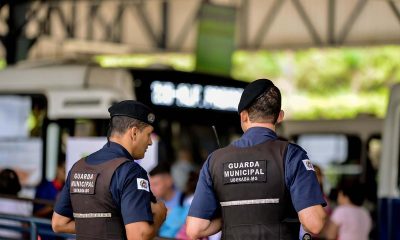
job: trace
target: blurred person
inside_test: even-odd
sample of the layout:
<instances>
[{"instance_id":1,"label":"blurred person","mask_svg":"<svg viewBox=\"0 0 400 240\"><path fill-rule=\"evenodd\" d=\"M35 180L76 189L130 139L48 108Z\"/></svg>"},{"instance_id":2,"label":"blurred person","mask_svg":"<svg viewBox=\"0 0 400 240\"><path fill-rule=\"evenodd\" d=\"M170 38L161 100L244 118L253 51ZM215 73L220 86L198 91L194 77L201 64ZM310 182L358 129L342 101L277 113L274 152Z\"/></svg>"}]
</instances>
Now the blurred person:
<instances>
[{"instance_id":1,"label":"blurred person","mask_svg":"<svg viewBox=\"0 0 400 240\"><path fill-rule=\"evenodd\" d=\"M326 205L324 208L325 211L328 219L332 212L332 210L330 207L329 200L325 193L323 188L324 184L323 182L324 176L322 170L318 165L314 164L313 165L322 193L326 203ZM308 237L312 237L312 239L319 239L323 238L322 234L317 234L319 235L307 233L304 229L302 225L300 228L299 240L300 239L306 239L308 235Z\"/></svg>"},{"instance_id":2,"label":"blurred person","mask_svg":"<svg viewBox=\"0 0 400 240\"><path fill-rule=\"evenodd\" d=\"M183 218L186 219L191 203L193 199L195 190L199 175L198 171L191 171L189 174L184 194L185 198L182 198L181 209L181 215L185 217ZM186 240L190 239L188 235L187 237L186 230L186 224L183 224L178 232L174 238L182 240ZM208 239L206 238L201 238L204 239Z\"/></svg>"},{"instance_id":3,"label":"blurred person","mask_svg":"<svg viewBox=\"0 0 400 240\"><path fill-rule=\"evenodd\" d=\"M0 197L0 213L12 215L23 216L31 216L32 209L31 204L20 200L12 199L18 196L18 194L21 189L21 185L18 176L14 170L10 169L3 169L0 173L0 193L9 196L10 198L5 197ZM19 232L0 228L0 238L17 239L23 239L24 235ZM0 224L3 225L22 227L23 225L21 222L9 220L0 220Z\"/></svg>"},{"instance_id":4,"label":"blurred person","mask_svg":"<svg viewBox=\"0 0 400 240\"><path fill-rule=\"evenodd\" d=\"M150 178L150 185L151 189L155 196L158 200L163 201L168 210L167 216L165 222L161 226L158 233L160 237L171 238L175 237L180 228L185 222L186 214L182 219L181 214L178 214L182 205L184 194L175 187L173 179L170 172L170 166L165 164L159 164L153 169L149 172Z\"/></svg>"},{"instance_id":5,"label":"blurred person","mask_svg":"<svg viewBox=\"0 0 400 240\"><path fill-rule=\"evenodd\" d=\"M185 189L183 202L182 204L183 214L186 218L190 208L191 203L193 199L196 186L199 177L199 173L197 169L197 171L190 171L188 181ZM188 235L186 233L186 222L181 228L175 237L176 239L183 240L188 240L190 239ZM219 232L215 234L208 237L204 237L200 239L202 240L217 240L221 239L221 232Z\"/></svg>"},{"instance_id":6,"label":"blurred person","mask_svg":"<svg viewBox=\"0 0 400 240\"><path fill-rule=\"evenodd\" d=\"M314 169L318 180L319 186L320 184L321 191L326 202L326 207L325 205L324 209L327 214L327 216L330 216L332 212L332 208L331 210L328 198L325 193L324 188L324 175L321 168L318 165L314 164Z\"/></svg>"},{"instance_id":7,"label":"blurred person","mask_svg":"<svg viewBox=\"0 0 400 240\"><path fill-rule=\"evenodd\" d=\"M326 226L325 235L326 239L351 240L369 240L369 233L372 227L372 220L367 210L362 207L364 199L364 191L360 183L344 182L343 180L338 186L338 195L337 199L338 205L334 210Z\"/></svg>"},{"instance_id":8,"label":"blurred person","mask_svg":"<svg viewBox=\"0 0 400 240\"><path fill-rule=\"evenodd\" d=\"M305 151L296 144L278 140L275 131L275 125L283 120L284 113L281 109L281 95L279 89L268 79L259 79L247 85L242 94L238 107L242 129L244 133L241 138L227 147L216 150L210 155L202 167L199 179L187 219L187 233L191 239L212 235L222 229L222 239L294 239L298 238L300 223L310 232L317 234L321 231L325 221L325 213L322 207L326 205L312 165Z\"/></svg>"},{"instance_id":9,"label":"blurred person","mask_svg":"<svg viewBox=\"0 0 400 240\"><path fill-rule=\"evenodd\" d=\"M131 100L127 100L112 105L108 110L110 114L110 123L108 141L102 149L76 162L70 171L63 189L56 203L52 220L52 227L55 232L76 233L78 239L153 239L166 216L166 209L164 203L156 200L149 187L148 173L134 160L143 158L148 146L152 144L151 137L155 116L151 109L139 102Z\"/></svg>"},{"instance_id":10,"label":"blurred person","mask_svg":"<svg viewBox=\"0 0 400 240\"><path fill-rule=\"evenodd\" d=\"M65 181L65 162L66 161L62 160L58 162L55 179L52 181L48 181L45 177L36 189L35 198L38 199L42 199L46 200L55 201L59 193L62 189L64 185ZM51 219L53 211L53 207L50 205L34 204L33 209L33 215L36 217L47 218Z\"/></svg>"},{"instance_id":11,"label":"blurred person","mask_svg":"<svg viewBox=\"0 0 400 240\"><path fill-rule=\"evenodd\" d=\"M171 173L176 187L181 191L185 191L185 189L189 176L190 172L194 171L196 167L195 166L192 154L189 148L182 148L180 150L179 148L177 155L177 159L173 164L171 168Z\"/></svg>"},{"instance_id":12,"label":"blurred person","mask_svg":"<svg viewBox=\"0 0 400 240\"><path fill-rule=\"evenodd\" d=\"M64 185L65 181L65 160L60 160L57 165L56 176L53 181L48 181L45 177L36 189L35 199L46 200L55 202L58 196ZM35 217L46 218L51 219L53 211L53 205L35 204L33 206L33 214ZM46 226L38 225L39 232L41 230L52 231L51 226ZM53 240L58 238L50 236L41 235L41 240Z\"/></svg>"}]
</instances>

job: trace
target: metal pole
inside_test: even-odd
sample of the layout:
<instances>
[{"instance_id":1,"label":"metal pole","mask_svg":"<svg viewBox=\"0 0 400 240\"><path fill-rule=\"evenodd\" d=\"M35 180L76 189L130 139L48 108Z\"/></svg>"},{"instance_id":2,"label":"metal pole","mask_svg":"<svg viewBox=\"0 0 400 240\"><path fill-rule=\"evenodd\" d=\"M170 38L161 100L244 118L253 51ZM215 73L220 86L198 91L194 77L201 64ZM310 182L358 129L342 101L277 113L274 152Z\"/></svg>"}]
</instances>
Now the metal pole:
<instances>
[{"instance_id":1,"label":"metal pole","mask_svg":"<svg viewBox=\"0 0 400 240\"><path fill-rule=\"evenodd\" d=\"M37 228L36 224L32 221L30 221L30 239L33 240L37 240Z\"/></svg>"}]
</instances>

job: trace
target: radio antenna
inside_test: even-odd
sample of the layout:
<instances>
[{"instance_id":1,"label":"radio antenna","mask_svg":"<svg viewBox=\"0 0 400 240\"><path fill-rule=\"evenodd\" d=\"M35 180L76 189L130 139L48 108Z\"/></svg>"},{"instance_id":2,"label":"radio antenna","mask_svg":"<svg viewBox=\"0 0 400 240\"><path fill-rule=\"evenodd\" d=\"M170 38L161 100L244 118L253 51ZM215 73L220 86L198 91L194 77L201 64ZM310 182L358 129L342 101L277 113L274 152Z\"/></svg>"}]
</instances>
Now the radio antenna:
<instances>
[{"instance_id":1,"label":"radio antenna","mask_svg":"<svg viewBox=\"0 0 400 240\"><path fill-rule=\"evenodd\" d=\"M221 148L218 135L216 129L215 125L212 125L212 128L217 142L218 148Z\"/></svg>"}]
</instances>

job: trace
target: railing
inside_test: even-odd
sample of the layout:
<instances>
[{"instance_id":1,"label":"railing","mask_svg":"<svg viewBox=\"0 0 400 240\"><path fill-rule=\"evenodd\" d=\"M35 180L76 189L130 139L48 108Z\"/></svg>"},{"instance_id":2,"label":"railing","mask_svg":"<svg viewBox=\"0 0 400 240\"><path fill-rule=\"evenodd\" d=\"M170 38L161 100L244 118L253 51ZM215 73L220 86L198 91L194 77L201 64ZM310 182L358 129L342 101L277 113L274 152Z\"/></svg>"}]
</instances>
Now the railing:
<instances>
[{"instance_id":1,"label":"railing","mask_svg":"<svg viewBox=\"0 0 400 240\"><path fill-rule=\"evenodd\" d=\"M22 223L21 226L12 226L0 223L0 229L4 229L22 233L29 233L30 240L37 240L39 235L64 237L70 239L75 239L75 235L69 234L63 234L55 233L52 231L46 229L51 229L51 220L47 219L32 217L25 217L6 214L0 214L0 219L9 220L14 221L18 223Z\"/></svg>"},{"instance_id":2,"label":"railing","mask_svg":"<svg viewBox=\"0 0 400 240\"><path fill-rule=\"evenodd\" d=\"M20 223L20 226L16 225L9 225L0 222L0 229L9 230L18 233L23 233L29 236L29 239L34 240L38 240L38 235L45 236L53 236L62 237L70 239L75 239L75 235L69 234L64 234L54 233L51 229L51 222L49 219L34 217L22 216L0 213L0 220L4 220L11 221L16 223ZM54 205L54 201L43 199L33 199L17 197L16 196L0 194L0 198L10 199L18 201L29 202L33 204L40 204L52 206ZM2 238L1 234L0 236L1 240Z\"/></svg>"},{"instance_id":3,"label":"railing","mask_svg":"<svg viewBox=\"0 0 400 240\"><path fill-rule=\"evenodd\" d=\"M0 194L0 198L10 199L18 201L29 202L33 204L41 204L45 205L54 206L55 202L50 200L44 199L35 199L20 197L13 195L4 194Z\"/></svg>"}]
</instances>

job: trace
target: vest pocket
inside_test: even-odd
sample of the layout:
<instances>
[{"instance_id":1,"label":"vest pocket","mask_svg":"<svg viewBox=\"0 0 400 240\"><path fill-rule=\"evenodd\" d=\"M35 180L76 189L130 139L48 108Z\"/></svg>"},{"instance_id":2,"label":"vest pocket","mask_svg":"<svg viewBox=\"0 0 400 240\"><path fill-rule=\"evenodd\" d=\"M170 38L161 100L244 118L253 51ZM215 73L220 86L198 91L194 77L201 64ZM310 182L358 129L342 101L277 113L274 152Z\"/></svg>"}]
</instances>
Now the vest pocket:
<instances>
[{"instance_id":1,"label":"vest pocket","mask_svg":"<svg viewBox=\"0 0 400 240\"><path fill-rule=\"evenodd\" d=\"M101 219L97 219L96 218L92 219L75 219L76 223L77 240L95 240L106 239L104 233L105 233L106 225L105 221Z\"/></svg>"},{"instance_id":2,"label":"vest pocket","mask_svg":"<svg viewBox=\"0 0 400 240\"><path fill-rule=\"evenodd\" d=\"M121 219L117 217L114 217L106 219L107 239L118 239L118 240L122 239L126 239L124 224L120 221Z\"/></svg>"},{"instance_id":3,"label":"vest pocket","mask_svg":"<svg viewBox=\"0 0 400 240\"><path fill-rule=\"evenodd\" d=\"M231 226L225 228L224 236L224 240L266 240L270 239L273 240L280 239L279 232L279 224L271 224L266 225L262 224L247 224Z\"/></svg>"}]
</instances>

